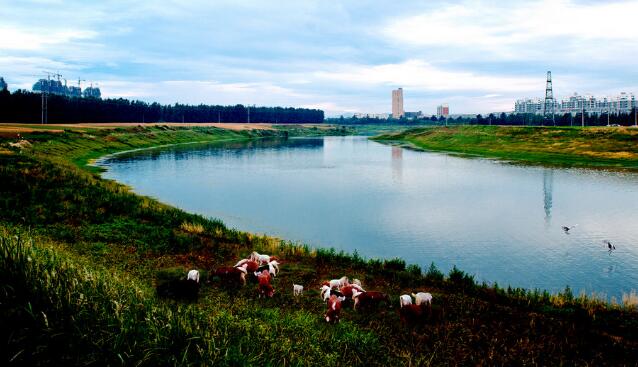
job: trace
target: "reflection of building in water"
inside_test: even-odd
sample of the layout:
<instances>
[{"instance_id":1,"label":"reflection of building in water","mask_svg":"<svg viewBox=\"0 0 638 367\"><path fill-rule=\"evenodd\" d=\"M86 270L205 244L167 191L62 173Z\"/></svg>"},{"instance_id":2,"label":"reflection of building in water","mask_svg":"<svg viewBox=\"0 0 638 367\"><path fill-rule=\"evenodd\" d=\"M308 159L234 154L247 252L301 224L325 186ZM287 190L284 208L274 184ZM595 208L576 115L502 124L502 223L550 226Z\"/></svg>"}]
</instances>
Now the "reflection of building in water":
<instances>
[{"instance_id":1,"label":"reflection of building in water","mask_svg":"<svg viewBox=\"0 0 638 367\"><path fill-rule=\"evenodd\" d=\"M393 146L391 150L392 158L392 166L393 180L401 182L402 178L402 156L403 150L401 147Z\"/></svg>"},{"instance_id":2,"label":"reflection of building in water","mask_svg":"<svg viewBox=\"0 0 638 367\"><path fill-rule=\"evenodd\" d=\"M548 223L551 219L552 200L553 192L553 170L545 170L543 173L543 185L544 203L545 219Z\"/></svg>"}]
</instances>

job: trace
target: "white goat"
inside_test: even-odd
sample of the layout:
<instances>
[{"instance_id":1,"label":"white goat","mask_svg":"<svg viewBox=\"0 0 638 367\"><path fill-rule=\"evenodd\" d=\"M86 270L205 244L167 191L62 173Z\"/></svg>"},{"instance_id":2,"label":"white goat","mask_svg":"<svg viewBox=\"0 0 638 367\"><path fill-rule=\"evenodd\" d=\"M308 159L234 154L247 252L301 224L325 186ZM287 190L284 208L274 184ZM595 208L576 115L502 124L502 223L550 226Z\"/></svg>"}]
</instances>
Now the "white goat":
<instances>
[{"instance_id":1,"label":"white goat","mask_svg":"<svg viewBox=\"0 0 638 367\"><path fill-rule=\"evenodd\" d=\"M279 266L278 268L279 263L275 260L273 260L269 262L268 261L269 271L274 278L279 271Z\"/></svg>"},{"instance_id":2,"label":"white goat","mask_svg":"<svg viewBox=\"0 0 638 367\"><path fill-rule=\"evenodd\" d=\"M327 285L331 288L337 288L339 289L344 286L349 284L348 277L344 276L338 279L334 279L325 282L322 284Z\"/></svg>"},{"instance_id":3,"label":"white goat","mask_svg":"<svg viewBox=\"0 0 638 367\"><path fill-rule=\"evenodd\" d=\"M303 291L303 285L293 284L293 292L294 296L299 296L301 295Z\"/></svg>"},{"instance_id":4,"label":"white goat","mask_svg":"<svg viewBox=\"0 0 638 367\"><path fill-rule=\"evenodd\" d=\"M243 259L239 261L239 262L234 265L234 267L239 267L243 265L249 261L251 261L250 257L249 259Z\"/></svg>"},{"instance_id":5,"label":"white goat","mask_svg":"<svg viewBox=\"0 0 638 367\"><path fill-rule=\"evenodd\" d=\"M198 270L197 270L194 269L189 271L187 276L187 280L192 280L198 283L199 283L199 279L200 275Z\"/></svg>"},{"instance_id":6,"label":"white goat","mask_svg":"<svg viewBox=\"0 0 638 367\"><path fill-rule=\"evenodd\" d=\"M356 283L352 283L350 284L349 284L352 288L358 290L360 292L365 292L365 290L360 286L362 285L357 285Z\"/></svg>"},{"instance_id":7,"label":"white goat","mask_svg":"<svg viewBox=\"0 0 638 367\"><path fill-rule=\"evenodd\" d=\"M269 263L271 260L271 256L263 254L260 254L255 251L253 251L250 256L249 259L255 261L256 261L261 265Z\"/></svg>"},{"instance_id":8,"label":"white goat","mask_svg":"<svg viewBox=\"0 0 638 367\"><path fill-rule=\"evenodd\" d=\"M323 285L321 288L320 292L320 296L323 300L325 302L329 299L330 295L330 289L332 288L327 285Z\"/></svg>"},{"instance_id":9,"label":"white goat","mask_svg":"<svg viewBox=\"0 0 638 367\"><path fill-rule=\"evenodd\" d=\"M335 294L336 295L338 300L342 302L345 301L346 297L342 296L343 295L340 296L341 293L337 291L333 292L332 291L330 287L326 285L323 285L321 289L320 297L325 301L323 302L327 302L331 295Z\"/></svg>"},{"instance_id":10,"label":"white goat","mask_svg":"<svg viewBox=\"0 0 638 367\"><path fill-rule=\"evenodd\" d=\"M400 306L401 308L405 306L413 304L412 303L412 299L410 295L406 294L400 296Z\"/></svg>"},{"instance_id":11,"label":"white goat","mask_svg":"<svg viewBox=\"0 0 638 367\"><path fill-rule=\"evenodd\" d=\"M433 298L431 294L426 292L420 292L416 294L412 293L412 295L415 299L415 303L417 306L424 305L426 304L431 305L432 301Z\"/></svg>"}]
</instances>

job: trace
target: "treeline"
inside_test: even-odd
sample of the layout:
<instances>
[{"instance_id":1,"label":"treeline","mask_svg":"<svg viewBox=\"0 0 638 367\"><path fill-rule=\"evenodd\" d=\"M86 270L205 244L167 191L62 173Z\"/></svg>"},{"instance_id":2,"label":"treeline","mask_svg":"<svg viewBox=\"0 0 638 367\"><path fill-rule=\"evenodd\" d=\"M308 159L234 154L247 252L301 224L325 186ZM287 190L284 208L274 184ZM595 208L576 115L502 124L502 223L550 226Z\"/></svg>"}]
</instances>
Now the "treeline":
<instances>
[{"instance_id":1,"label":"treeline","mask_svg":"<svg viewBox=\"0 0 638 367\"><path fill-rule=\"evenodd\" d=\"M200 122L279 123L283 124L292 123L323 123L324 117L324 111L315 109L272 107L252 107L241 105L230 106L212 105L187 105L181 104L167 105L122 99L70 98L65 96L49 95L48 100L48 123L89 123L112 122ZM6 91L0 91L0 122L21 123L41 123L41 94L20 90L13 93Z\"/></svg>"},{"instance_id":2,"label":"treeline","mask_svg":"<svg viewBox=\"0 0 638 367\"><path fill-rule=\"evenodd\" d=\"M448 124L492 125L531 125L536 126L540 125L551 126L580 126L584 124L586 126L601 126L612 125L627 126L634 125L636 120L635 110L630 113L619 113L585 114L583 119L583 114L572 115L568 113L561 115L554 115L553 119L542 115L530 114L508 114L502 113L499 115L490 114L486 116L478 115L474 118L448 119Z\"/></svg>"},{"instance_id":3,"label":"treeline","mask_svg":"<svg viewBox=\"0 0 638 367\"><path fill-rule=\"evenodd\" d=\"M406 125L487 125L548 126L580 126L584 123L585 126L602 126L611 125L630 126L636 124L636 110L629 113L619 113L585 114L584 119L581 114L572 115L568 113L561 115L554 115L554 118L533 114L491 114L484 116L480 114L473 117L467 117L463 116L446 118L434 116L409 119L395 119L361 118L353 117L343 118L345 117L325 119L327 123L350 125L368 125L381 124Z\"/></svg>"}]
</instances>

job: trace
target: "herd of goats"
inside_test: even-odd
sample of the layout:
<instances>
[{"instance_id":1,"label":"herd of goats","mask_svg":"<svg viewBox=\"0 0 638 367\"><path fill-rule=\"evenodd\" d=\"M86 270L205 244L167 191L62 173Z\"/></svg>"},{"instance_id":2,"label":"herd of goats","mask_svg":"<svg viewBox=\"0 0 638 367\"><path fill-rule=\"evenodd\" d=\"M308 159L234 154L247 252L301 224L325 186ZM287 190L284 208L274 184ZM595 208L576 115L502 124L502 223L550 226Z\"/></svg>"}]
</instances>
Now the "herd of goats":
<instances>
[{"instance_id":1,"label":"herd of goats","mask_svg":"<svg viewBox=\"0 0 638 367\"><path fill-rule=\"evenodd\" d=\"M387 294L376 291L366 291L358 279L353 279L351 283L347 276L323 282L320 289L320 297L326 304L327 310L324 316L325 320L330 323L338 323L342 306L351 303L354 310L363 310L376 308L383 302L387 306L391 306L390 298ZM249 257L241 260L231 267L220 267L211 274L210 278L218 277L222 285L231 287L246 286L248 276L258 282L257 289L259 297L273 297L275 290L272 284L272 279L278 275L280 262L277 257L252 252ZM432 294L425 292L420 292L415 294L404 294L399 297L399 314L402 322L408 325L415 325L423 321L433 318L438 319L441 312L440 308L432 308ZM189 271L186 277L163 284L157 287L158 294L166 297L196 300L198 296L200 277L199 271L194 269ZM304 287L298 284L293 284L293 297L303 296Z\"/></svg>"}]
</instances>

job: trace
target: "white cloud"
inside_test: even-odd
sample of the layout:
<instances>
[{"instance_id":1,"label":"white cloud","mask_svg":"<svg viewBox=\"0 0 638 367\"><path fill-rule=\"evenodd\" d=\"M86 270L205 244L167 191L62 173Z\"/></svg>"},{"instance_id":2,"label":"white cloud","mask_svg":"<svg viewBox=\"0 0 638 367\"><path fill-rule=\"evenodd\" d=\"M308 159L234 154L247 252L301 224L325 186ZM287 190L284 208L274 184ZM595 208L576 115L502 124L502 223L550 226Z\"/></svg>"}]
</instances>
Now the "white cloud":
<instances>
[{"instance_id":1,"label":"white cloud","mask_svg":"<svg viewBox=\"0 0 638 367\"><path fill-rule=\"evenodd\" d=\"M87 30L53 30L47 29L31 30L27 31L19 28L3 26L0 29L0 50L41 50L47 47L57 45L64 44L76 40L90 39L95 37L98 33Z\"/></svg>"},{"instance_id":2,"label":"white cloud","mask_svg":"<svg viewBox=\"0 0 638 367\"><path fill-rule=\"evenodd\" d=\"M315 73L316 77L329 80L367 85L377 85L389 87L400 86L425 91L479 91L502 92L527 92L543 88L543 78L495 76L466 71L448 71L419 60L409 60L401 63L369 66L370 65L350 65L341 67L333 71L320 71Z\"/></svg>"},{"instance_id":3,"label":"white cloud","mask_svg":"<svg viewBox=\"0 0 638 367\"><path fill-rule=\"evenodd\" d=\"M571 49L570 42L577 41L577 50L587 53L591 51L593 41L603 47L592 51L599 53L618 44L624 48L638 44L638 28L636 28L636 14L638 14L638 1L614 2L597 2L589 4L576 4L572 1L562 0L546 0L539 2L521 3L469 1L459 5L452 5L422 14L393 19L382 29L382 34L392 40L411 46L438 46L451 48L462 54L472 50L477 50L501 57L510 58L519 58L533 54L540 54L556 48Z\"/></svg>"}]
</instances>

